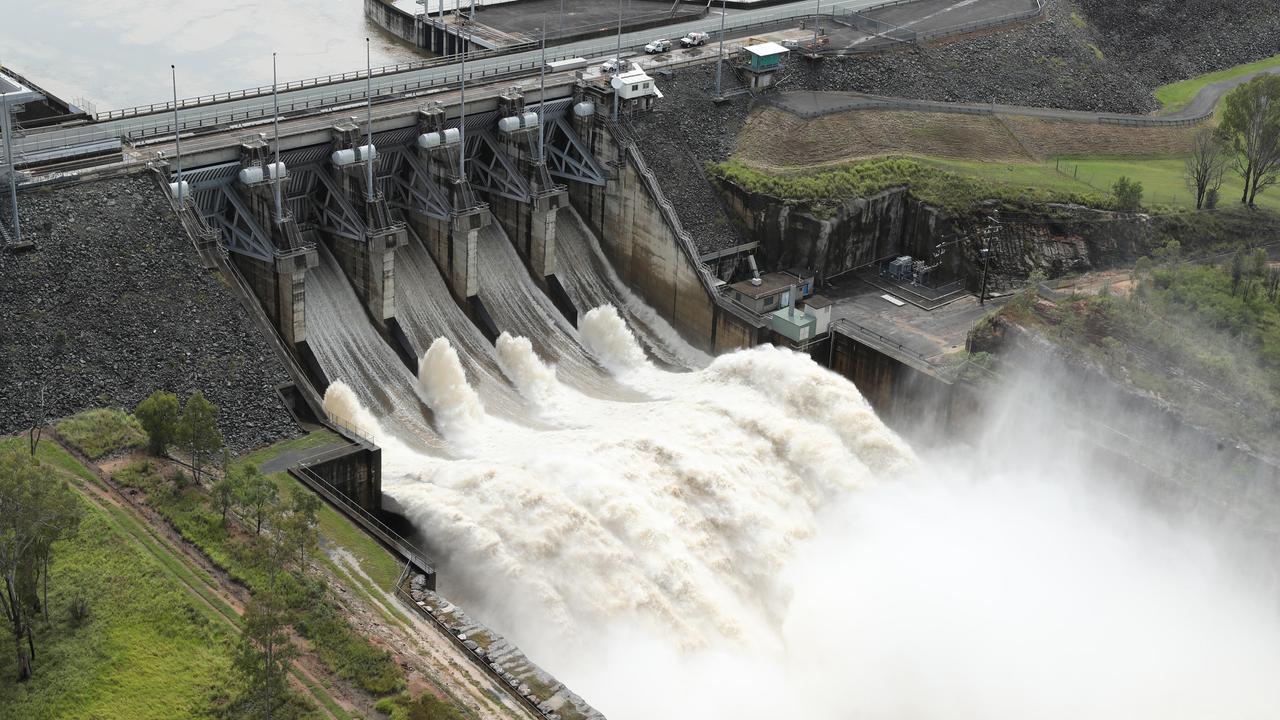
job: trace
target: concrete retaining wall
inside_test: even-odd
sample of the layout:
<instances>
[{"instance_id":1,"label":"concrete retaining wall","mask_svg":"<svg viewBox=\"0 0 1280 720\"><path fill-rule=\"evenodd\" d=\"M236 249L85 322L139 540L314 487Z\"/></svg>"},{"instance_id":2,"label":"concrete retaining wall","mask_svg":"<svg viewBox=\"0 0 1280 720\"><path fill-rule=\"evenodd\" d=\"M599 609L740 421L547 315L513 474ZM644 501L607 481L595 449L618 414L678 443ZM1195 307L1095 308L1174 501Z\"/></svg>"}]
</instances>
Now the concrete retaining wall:
<instances>
[{"instance_id":1,"label":"concrete retaining wall","mask_svg":"<svg viewBox=\"0 0 1280 720\"><path fill-rule=\"evenodd\" d=\"M603 187L577 183L570 184L570 199L601 241L604 251L622 279L693 345L707 352L716 353L756 345L759 336L752 327L718 306L717 299L710 291L693 251L674 229L632 154L639 151L625 152L612 133L605 131L598 122L596 130L590 133L589 143L594 156L605 161L617 159L617 170Z\"/></svg>"}]
</instances>

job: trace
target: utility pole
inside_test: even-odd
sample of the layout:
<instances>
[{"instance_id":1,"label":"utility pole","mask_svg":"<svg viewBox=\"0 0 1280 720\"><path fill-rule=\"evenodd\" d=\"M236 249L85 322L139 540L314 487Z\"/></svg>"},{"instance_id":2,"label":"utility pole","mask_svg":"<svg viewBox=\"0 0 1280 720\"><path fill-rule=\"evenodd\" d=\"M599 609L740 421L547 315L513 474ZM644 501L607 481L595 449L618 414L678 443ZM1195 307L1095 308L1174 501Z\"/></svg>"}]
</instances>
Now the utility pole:
<instances>
[{"instance_id":1,"label":"utility pole","mask_svg":"<svg viewBox=\"0 0 1280 720\"><path fill-rule=\"evenodd\" d=\"M723 97L722 88L722 75L724 56L725 30L726 14L726 5L725 0L722 0L721 7L721 22L719 42L719 53L716 72L716 88L715 97L719 98Z\"/></svg>"},{"instance_id":2,"label":"utility pole","mask_svg":"<svg viewBox=\"0 0 1280 720\"><path fill-rule=\"evenodd\" d=\"M564 34L564 0L560 0L560 26L558 38L559 42L563 42Z\"/></svg>"},{"instance_id":3,"label":"utility pole","mask_svg":"<svg viewBox=\"0 0 1280 720\"><path fill-rule=\"evenodd\" d=\"M184 197L182 181L181 150L178 105L176 85L176 69L175 65L171 64L171 75L173 87L174 109L174 122L176 151L177 191L178 207L180 211L184 208Z\"/></svg>"},{"instance_id":4,"label":"utility pole","mask_svg":"<svg viewBox=\"0 0 1280 720\"><path fill-rule=\"evenodd\" d=\"M16 164L12 147L13 122L10 116L8 94L2 94L3 102L0 130L4 133L5 155L9 179L9 185L11 200L11 222L13 229L15 243L21 243L21 229L18 211L16 188Z\"/></svg>"},{"instance_id":5,"label":"utility pole","mask_svg":"<svg viewBox=\"0 0 1280 720\"><path fill-rule=\"evenodd\" d=\"M374 160L372 101L371 78L371 61L370 40L367 36L366 43L367 75L366 80L367 110L367 148L369 156L366 160L367 174L367 199L371 204L374 199L374 187L373 183L374 173L373 164Z\"/></svg>"},{"instance_id":6,"label":"utility pole","mask_svg":"<svg viewBox=\"0 0 1280 720\"><path fill-rule=\"evenodd\" d=\"M277 87L277 53L273 52L273 113L274 135L274 168L268 168L268 178L272 181L275 206L275 218L277 226L281 225L283 221L281 189L278 174L281 170L280 159L279 114Z\"/></svg>"}]
</instances>

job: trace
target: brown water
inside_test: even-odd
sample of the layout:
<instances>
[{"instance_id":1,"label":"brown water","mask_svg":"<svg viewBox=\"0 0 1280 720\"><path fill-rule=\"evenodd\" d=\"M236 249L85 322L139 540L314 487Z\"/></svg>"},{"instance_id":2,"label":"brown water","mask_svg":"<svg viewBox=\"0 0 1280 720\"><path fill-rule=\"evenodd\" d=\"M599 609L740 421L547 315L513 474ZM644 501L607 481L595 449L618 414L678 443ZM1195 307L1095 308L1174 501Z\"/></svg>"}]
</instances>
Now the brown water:
<instances>
[{"instance_id":1,"label":"brown water","mask_svg":"<svg viewBox=\"0 0 1280 720\"><path fill-rule=\"evenodd\" d=\"M170 64L176 65L180 98L270 84L272 77L271 52L277 52L281 82L365 68L365 37L370 37L372 62L376 66L421 58L411 47L385 33L364 18L361 0L272 0L268 2L218 0L174 2L170 0L101 0L91 3L64 0L6 3L0 14L0 62L72 103L83 98L98 111L171 100Z\"/></svg>"}]
</instances>

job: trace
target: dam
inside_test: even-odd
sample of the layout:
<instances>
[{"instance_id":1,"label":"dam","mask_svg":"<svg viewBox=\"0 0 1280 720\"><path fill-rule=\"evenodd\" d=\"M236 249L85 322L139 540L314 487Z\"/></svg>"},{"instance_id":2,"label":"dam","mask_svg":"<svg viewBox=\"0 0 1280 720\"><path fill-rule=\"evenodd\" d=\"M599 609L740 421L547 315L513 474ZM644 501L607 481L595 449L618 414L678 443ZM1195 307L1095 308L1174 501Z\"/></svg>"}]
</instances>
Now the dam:
<instances>
[{"instance_id":1,"label":"dam","mask_svg":"<svg viewBox=\"0 0 1280 720\"><path fill-rule=\"evenodd\" d=\"M708 250L698 234L715 221L686 214L671 163L648 149L674 73L709 96L709 61L645 59L619 84L597 62L560 73L529 57L475 51L464 69L452 61L281 93L278 110L269 94L111 117L89 126L22 134L26 195L112 176L144 179L180 221L193 254L248 308L289 378L280 391L293 412L346 436L358 450L294 469L299 478L393 549L405 566L394 600L512 693L531 718L888 717L1005 717L1267 717L1278 705L1273 679L1280 668L1274 582L1196 523L1215 513L1270 539L1238 497L1269 510L1280 496L1265 483L1240 479L1236 498L1210 485L1185 488L1098 440L1130 440L1154 456L1167 451L1128 409L1105 404L1107 385L1048 366L997 386L964 384L937 359L1011 294L969 288L981 256L952 252L953 275L931 287L869 269L876 260L926 254L945 240L932 208L898 188L822 215L728 185L723 207L752 240ZM754 103L770 51L786 69L823 61L789 48L794 28L733 57L727 99ZM86 161L76 134L122 137L118 150ZM1117 433L1065 409L1086 395ZM1032 219L1004 217L1002 233L1032 233ZM1019 4L1018 22L1042 4Z\"/></svg>"}]
</instances>

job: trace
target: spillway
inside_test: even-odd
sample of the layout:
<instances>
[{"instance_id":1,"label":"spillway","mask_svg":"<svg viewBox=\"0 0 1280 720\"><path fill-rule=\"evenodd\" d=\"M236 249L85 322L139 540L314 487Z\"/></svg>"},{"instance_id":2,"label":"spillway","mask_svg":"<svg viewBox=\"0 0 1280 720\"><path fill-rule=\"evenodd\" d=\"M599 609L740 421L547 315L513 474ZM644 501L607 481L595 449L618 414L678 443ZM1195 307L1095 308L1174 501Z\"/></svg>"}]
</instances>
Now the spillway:
<instances>
[{"instance_id":1,"label":"spillway","mask_svg":"<svg viewBox=\"0 0 1280 720\"><path fill-rule=\"evenodd\" d=\"M405 441L419 447L440 448L441 443L431 424L431 412L417 392L415 379L395 353L372 325L359 299L330 251L320 242L319 247L319 265L306 274L306 288L308 343L330 382L340 382L350 387L361 404L376 416L389 419L385 427L392 429Z\"/></svg>"},{"instance_id":2,"label":"spillway","mask_svg":"<svg viewBox=\"0 0 1280 720\"><path fill-rule=\"evenodd\" d=\"M595 397L610 399L636 398L635 394L614 382L601 367L586 355L575 330L533 281L518 254L499 225L495 223L481 230L477 248L480 297L495 323L499 331L526 338L542 361L553 364L558 379L576 390Z\"/></svg>"},{"instance_id":3,"label":"spillway","mask_svg":"<svg viewBox=\"0 0 1280 720\"><path fill-rule=\"evenodd\" d=\"M725 355L692 372L672 372L649 360L634 332L645 312L594 308L574 330L540 292L500 230L480 238L481 297L500 329L525 337L501 340L496 361L539 424L512 423L478 408L485 379L481 349L459 326L456 349L433 342L420 386L429 386L444 448L438 453L398 439L415 436L414 380L392 355L356 349L385 346L370 327L328 305L361 311L327 255L318 274L324 326L343 325L336 337L316 336L325 369L347 369L382 446L385 504L411 520L440 564L440 591L512 641L613 720L800 717L821 720L959 717L976 720L1164 717L1273 719L1280 710L1280 624L1274 598L1257 592L1247 575L1214 556L1198 539L1106 494L1112 470L1081 461L1076 446L1024 417L998 414L975 446L915 451L884 425L855 387L802 355L768 345ZM565 283L584 305L601 298L627 303L609 278L585 273ZM594 249L571 238L564 253L591 269ZM1023 408L1042 385L1007 388ZM660 332L643 345L659 361ZM422 322L442 323L424 303Z\"/></svg>"},{"instance_id":4,"label":"spillway","mask_svg":"<svg viewBox=\"0 0 1280 720\"><path fill-rule=\"evenodd\" d=\"M447 338L459 355L468 377L490 412L510 419L519 419L528 413L525 404L507 382L496 360L493 346L458 306L449 291L434 262L414 231L410 228L410 242L397 250L396 267L397 316L417 355L422 356L437 338Z\"/></svg>"},{"instance_id":5,"label":"spillway","mask_svg":"<svg viewBox=\"0 0 1280 720\"><path fill-rule=\"evenodd\" d=\"M557 274L574 304L582 312L605 305L613 305L652 357L667 367L688 369L705 367L711 360L710 356L688 344L670 324L626 287L604 255L597 239L572 206L561 209L557 223Z\"/></svg>"}]
</instances>

